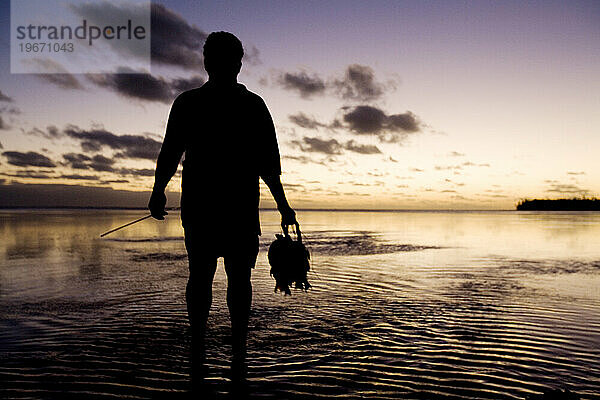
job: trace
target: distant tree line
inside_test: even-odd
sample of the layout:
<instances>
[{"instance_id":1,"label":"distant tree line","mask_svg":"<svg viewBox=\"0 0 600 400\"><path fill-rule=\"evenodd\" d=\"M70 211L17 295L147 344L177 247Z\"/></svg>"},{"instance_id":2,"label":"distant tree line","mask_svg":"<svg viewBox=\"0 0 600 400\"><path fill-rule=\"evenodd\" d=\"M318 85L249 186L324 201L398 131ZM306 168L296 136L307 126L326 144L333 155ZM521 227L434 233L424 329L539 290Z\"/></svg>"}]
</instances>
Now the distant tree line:
<instances>
[{"instance_id":1,"label":"distant tree line","mask_svg":"<svg viewBox=\"0 0 600 400\"><path fill-rule=\"evenodd\" d=\"M522 211L600 211L600 199L596 198L572 198L570 199L526 199L522 200L517 204L516 209Z\"/></svg>"}]
</instances>

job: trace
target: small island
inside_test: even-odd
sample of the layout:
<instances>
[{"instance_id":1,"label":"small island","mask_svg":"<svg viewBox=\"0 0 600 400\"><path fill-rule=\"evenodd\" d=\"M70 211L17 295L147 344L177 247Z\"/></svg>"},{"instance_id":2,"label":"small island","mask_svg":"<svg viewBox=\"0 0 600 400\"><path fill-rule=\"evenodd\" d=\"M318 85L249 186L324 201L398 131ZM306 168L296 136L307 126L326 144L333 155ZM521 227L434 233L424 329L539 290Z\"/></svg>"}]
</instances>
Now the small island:
<instances>
[{"instance_id":1,"label":"small island","mask_svg":"<svg viewBox=\"0 0 600 400\"><path fill-rule=\"evenodd\" d=\"M516 209L520 211L600 211L600 199L596 198L572 198L570 199L532 199L534 200L526 199L522 200L517 204Z\"/></svg>"}]
</instances>

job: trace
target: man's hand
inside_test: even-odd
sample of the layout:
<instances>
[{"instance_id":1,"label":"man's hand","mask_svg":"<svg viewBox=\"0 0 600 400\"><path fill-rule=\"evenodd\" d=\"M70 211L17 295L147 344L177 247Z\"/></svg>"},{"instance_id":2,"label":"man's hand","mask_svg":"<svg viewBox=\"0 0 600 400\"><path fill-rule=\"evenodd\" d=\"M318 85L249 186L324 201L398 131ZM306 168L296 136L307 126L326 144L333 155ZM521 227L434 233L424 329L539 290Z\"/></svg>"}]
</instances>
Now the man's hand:
<instances>
[{"instance_id":1,"label":"man's hand","mask_svg":"<svg viewBox=\"0 0 600 400\"><path fill-rule=\"evenodd\" d=\"M164 216L168 214L165 210L166 200L166 196L164 192L157 191L153 191L149 201L148 207L153 218L160 220L164 220Z\"/></svg>"},{"instance_id":2,"label":"man's hand","mask_svg":"<svg viewBox=\"0 0 600 400\"><path fill-rule=\"evenodd\" d=\"M294 210L290 207L289 206L287 207L279 210L281 214L281 225L284 231L286 226L291 226L297 224L297 222Z\"/></svg>"}]
</instances>

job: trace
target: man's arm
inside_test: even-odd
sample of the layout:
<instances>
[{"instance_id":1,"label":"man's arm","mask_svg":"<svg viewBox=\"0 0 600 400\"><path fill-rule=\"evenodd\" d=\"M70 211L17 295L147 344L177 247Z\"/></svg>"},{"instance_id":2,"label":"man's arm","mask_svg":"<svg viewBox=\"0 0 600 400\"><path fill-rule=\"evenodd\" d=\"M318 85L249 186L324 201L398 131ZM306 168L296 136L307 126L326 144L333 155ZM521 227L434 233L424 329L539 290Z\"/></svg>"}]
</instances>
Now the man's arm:
<instances>
[{"instance_id":1,"label":"man's arm","mask_svg":"<svg viewBox=\"0 0 600 400\"><path fill-rule=\"evenodd\" d=\"M259 157L260 163L259 174L270 190L276 203L282 218L281 227L298 224L294 213L287 200L280 179L281 170L280 157L275 129L273 121L266 105L262 99L260 99L257 114L259 118L259 125L263 127L259 149L261 153Z\"/></svg>"},{"instance_id":2,"label":"man's arm","mask_svg":"<svg viewBox=\"0 0 600 400\"><path fill-rule=\"evenodd\" d=\"M181 138L185 124L182 122L183 112L180 97L174 102L169 115L165 136L157 162L155 173L155 182L148 206L149 210L155 219L162 220L167 213L165 210L166 200L165 190L168 183L175 173L184 151L184 144Z\"/></svg>"},{"instance_id":3,"label":"man's arm","mask_svg":"<svg viewBox=\"0 0 600 400\"><path fill-rule=\"evenodd\" d=\"M281 225L284 226L294 225L297 223L295 213L289 204L286 198L280 179L279 175L271 175L267 176L260 176L269 188L276 202L277 206L282 218Z\"/></svg>"}]
</instances>

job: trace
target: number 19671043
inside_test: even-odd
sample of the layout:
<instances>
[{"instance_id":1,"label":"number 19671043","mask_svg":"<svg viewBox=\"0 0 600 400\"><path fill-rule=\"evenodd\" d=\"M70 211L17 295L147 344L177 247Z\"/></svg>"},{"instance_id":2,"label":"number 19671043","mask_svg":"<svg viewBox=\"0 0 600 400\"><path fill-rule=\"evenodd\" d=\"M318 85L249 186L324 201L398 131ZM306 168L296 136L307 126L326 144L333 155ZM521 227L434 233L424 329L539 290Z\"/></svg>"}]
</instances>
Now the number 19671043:
<instances>
[{"instance_id":1,"label":"number 19671043","mask_svg":"<svg viewBox=\"0 0 600 400\"><path fill-rule=\"evenodd\" d=\"M46 52L50 53L67 52L74 52L74 44L69 42L70 43L58 43L36 42L33 43L27 42L25 43L19 43L19 48L21 52L31 53L39 53Z\"/></svg>"}]
</instances>

